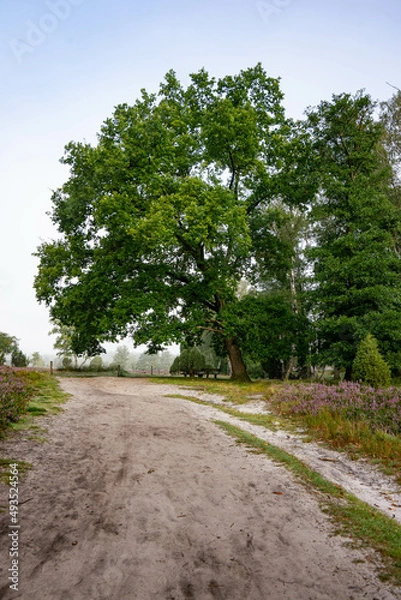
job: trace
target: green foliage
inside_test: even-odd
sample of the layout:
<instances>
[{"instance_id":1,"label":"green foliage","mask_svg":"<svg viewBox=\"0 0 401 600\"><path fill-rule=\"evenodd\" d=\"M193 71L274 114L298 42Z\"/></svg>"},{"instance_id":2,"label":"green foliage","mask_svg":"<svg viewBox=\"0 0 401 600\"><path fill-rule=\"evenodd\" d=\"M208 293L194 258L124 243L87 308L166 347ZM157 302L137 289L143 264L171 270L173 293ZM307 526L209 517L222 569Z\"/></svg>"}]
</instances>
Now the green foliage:
<instances>
[{"instance_id":1,"label":"green foliage","mask_svg":"<svg viewBox=\"0 0 401 600\"><path fill-rule=\"evenodd\" d=\"M266 377L266 373L261 363L261 362L254 361L249 358L245 355L245 361L247 369L247 373L251 379L262 379Z\"/></svg>"},{"instance_id":2,"label":"green foliage","mask_svg":"<svg viewBox=\"0 0 401 600\"><path fill-rule=\"evenodd\" d=\"M3 332L0 332L0 365L3 365L5 362L6 355L10 354L18 348L18 340L14 337L7 334Z\"/></svg>"},{"instance_id":3,"label":"green foliage","mask_svg":"<svg viewBox=\"0 0 401 600\"><path fill-rule=\"evenodd\" d=\"M0 331L0 365L3 365L5 363L6 355L11 354L11 362L12 366L19 367L25 367L29 364L29 360L27 356L19 349L18 344L18 340L14 337Z\"/></svg>"},{"instance_id":4,"label":"green foliage","mask_svg":"<svg viewBox=\"0 0 401 600\"><path fill-rule=\"evenodd\" d=\"M170 367L170 373L173 374L179 374L180 372L180 356L176 356L173 362Z\"/></svg>"},{"instance_id":5,"label":"green foliage","mask_svg":"<svg viewBox=\"0 0 401 600\"><path fill-rule=\"evenodd\" d=\"M193 376L204 370L206 364L206 360L204 354L196 347L184 349L180 354L179 359L179 371L187 375Z\"/></svg>"},{"instance_id":6,"label":"green foliage","mask_svg":"<svg viewBox=\"0 0 401 600\"><path fill-rule=\"evenodd\" d=\"M62 363L64 368L72 368L76 369L81 368L92 354L96 355L95 348L92 346L88 351L81 354L75 353L73 341L75 333L75 328L72 326L67 326L61 323L61 321L57 319L51 319L54 325L49 334L57 335L54 347L57 351L57 356L62 357ZM82 359L80 364L78 363L79 359Z\"/></svg>"},{"instance_id":7,"label":"green foliage","mask_svg":"<svg viewBox=\"0 0 401 600\"><path fill-rule=\"evenodd\" d=\"M29 360L27 356L19 349L14 349L11 356L11 362L12 366L19 367L24 367L28 366Z\"/></svg>"},{"instance_id":8,"label":"green foliage","mask_svg":"<svg viewBox=\"0 0 401 600\"><path fill-rule=\"evenodd\" d=\"M384 386L389 386L391 382L390 368L379 352L376 339L369 333L360 343L357 350L356 356L353 362L353 376L354 380L359 381L376 388Z\"/></svg>"},{"instance_id":9,"label":"green foliage","mask_svg":"<svg viewBox=\"0 0 401 600\"><path fill-rule=\"evenodd\" d=\"M154 373L162 371L168 372L174 360L172 354L168 351L164 351L156 354L142 353L138 358L135 368L138 371L149 372L153 369Z\"/></svg>"},{"instance_id":10,"label":"green foliage","mask_svg":"<svg viewBox=\"0 0 401 600\"><path fill-rule=\"evenodd\" d=\"M132 337L135 346L147 344L149 355L156 355L172 342L199 347L206 358L205 369L216 365L216 358L228 354L234 379L247 379L244 355L248 365L273 377L305 374L311 363L345 369L349 380L359 341L371 331L393 373L401 373L401 246L400 123L400 93L382 107L381 122L375 120L375 103L364 93L338 95L309 111L305 122L297 123L285 118L279 81L269 77L260 65L216 80L203 70L191 75L188 86L181 85L173 71L168 72L156 95L144 91L133 106L119 105L101 127L96 145L69 142L62 162L70 168L69 180L53 194L52 220L60 233L58 241L41 244L37 252L40 262L35 284L37 298L49 307L58 337L56 344L60 356L87 357L102 353L102 343ZM201 348L203 331L214 333L210 349ZM128 360L122 356L113 362L124 368Z\"/></svg>"},{"instance_id":11,"label":"green foliage","mask_svg":"<svg viewBox=\"0 0 401 600\"><path fill-rule=\"evenodd\" d=\"M386 158L390 163L392 170L392 184L391 188L392 196L398 206L400 206L401 198L401 107L401 91L399 90L386 102L381 103L381 111L380 120L384 127L383 143L386 153Z\"/></svg>"},{"instance_id":12,"label":"green foliage","mask_svg":"<svg viewBox=\"0 0 401 600\"><path fill-rule=\"evenodd\" d=\"M209 331L203 331L200 342L197 347L205 357L205 363L204 370L206 373L215 371L219 371L221 373L228 374L228 368L227 351L221 343L221 337Z\"/></svg>"},{"instance_id":13,"label":"green foliage","mask_svg":"<svg viewBox=\"0 0 401 600\"><path fill-rule=\"evenodd\" d=\"M294 312L290 294L282 291L246 295L226 316L227 325L235 332L248 361L256 367L255 363L262 364L257 370L257 376L261 377L265 371L270 378L282 378L284 366L290 361L293 356L299 357L299 365L305 364L308 347L309 328L307 319L302 315Z\"/></svg>"},{"instance_id":14,"label":"green foliage","mask_svg":"<svg viewBox=\"0 0 401 600\"><path fill-rule=\"evenodd\" d=\"M296 301L304 286L306 264L305 251L310 235L310 225L304 205L297 207L292 205L288 206L281 199L271 202L269 206L260 211L256 218L252 219L251 225L252 229L252 237L255 249L255 262L250 273L251 281L261 286L264 290L273 291L291 291ZM311 189L314 184L311 180Z\"/></svg>"},{"instance_id":15,"label":"green foliage","mask_svg":"<svg viewBox=\"0 0 401 600\"><path fill-rule=\"evenodd\" d=\"M15 371L9 369L17 379L20 391L17 396L14 390L13 395L14 399L13 404L14 411L16 405L15 400L18 400L19 407L18 412L15 418L9 419L9 423L13 430L21 431L27 428L33 429L38 427L33 425L33 421L35 417L45 414L55 414L61 411L60 404L64 402L68 395L60 389L57 379L52 376L48 373L31 370L21 370Z\"/></svg>"},{"instance_id":16,"label":"green foliage","mask_svg":"<svg viewBox=\"0 0 401 600\"><path fill-rule=\"evenodd\" d=\"M209 375L209 374L218 372L228 374L228 366L223 347L219 349L219 344L215 344L216 338L220 342L220 336L216 336L211 332L207 331L203 331L198 345L194 346L188 345L182 345L180 355L176 357L170 368L170 373L174 374L181 373L192 376L196 375L200 373Z\"/></svg>"},{"instance_id":17,"label":"green foliage","mask_svg":"<svg viewBox=\"0 0 401 600\"><path fill-rule=\"evenodd\" d=\"M123 345L119 345L121 346L118 346L115 353L113 357L112 365L119 366L120 366L121 369L125 370L128 366L128 364L131 358L130 352L127 346Z\"/></svg>"},{"instance_id":18,"label":"green foliage","mask_svg":"<svg viewBox=\"0 0 401 600\"><path fill-rule=\"evenodd\" d=\"M334 96L332 102L323 102L308 115L311 134L314 138L317 172L321 190L313 206L315 246L308 254L314 265L314 286L309 295L310 309L314 312L317 323L320 362L346 369L346 377L350 378L358 342L371 331L385 351L386 358L395 368L401 340L401 264L397 251L397 242L401 231L399 214L388 196L390 172L383 160L382 143L383 127L374 120L375 105L367 94L360 92L353 97L348 94Z\"/></svg>"},{"instance_id":19,"label":"green foliage","mask_svg":"<svg viewBox=\"0 0 401 600\"><path fill-rule=\"evenodd\" d=\"M68 356L63 356L62 360L62 364L63 368L67 369L71 369L73 366L72 358Z\"/></svg>"},{"instance_id":20,"label":"green foliage","mask_svg":"<svg viewBox=\"0 0 401 600\"><path fill-rule=\"evenodd\" d=\"M50 307L53 318L73 328L72 345L75 353L92 352L103 342L130 335L136 345L147 344L150 352L160 351L166 344L195 338L202 328L219 334L229 351L234 377L247 377L238 342L226 330L222 308L236 305L238 284L252 264L256 249L252 237L258 231L258 248L263 244L256 223L271 201L280 195L282 202L294 204L306 201L310 191L304 180L306 137L284 115L279 81L267 76L260 64L237 74L216 80L203 70L190 76L190 85L183 87L172 71L167 74L158 95L144 92L134 106L120 105L103 125L95 147L81 143L68 144L63 162L70 167L70 178L53 196L52 218L60 233L60 241L43 244L38 250L40 264L35 283L37 298Z\"/></svg>"}]
</instances>

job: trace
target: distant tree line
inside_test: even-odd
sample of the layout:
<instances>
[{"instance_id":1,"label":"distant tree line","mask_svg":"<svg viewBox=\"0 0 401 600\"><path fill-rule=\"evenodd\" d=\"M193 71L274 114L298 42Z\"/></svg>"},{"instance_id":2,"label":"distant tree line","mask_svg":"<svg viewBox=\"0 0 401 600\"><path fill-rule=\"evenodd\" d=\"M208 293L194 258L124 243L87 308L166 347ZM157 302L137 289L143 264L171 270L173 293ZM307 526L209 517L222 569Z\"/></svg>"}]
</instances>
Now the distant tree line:
<instances>
[{"instance_id":1,"label":"distant tree line","mask_svg":"<svg viewBox=\"0 0 401 600\"><path fill-rule=\"evenodd\" d=\"M26 367L29 363L29 358L22 351L19 347L18 340L17 338L6 333L0 331L0 365L4 365L8 356L10 358L10 362L12 366L21 367Z\"/></svg>"}]
</instances>

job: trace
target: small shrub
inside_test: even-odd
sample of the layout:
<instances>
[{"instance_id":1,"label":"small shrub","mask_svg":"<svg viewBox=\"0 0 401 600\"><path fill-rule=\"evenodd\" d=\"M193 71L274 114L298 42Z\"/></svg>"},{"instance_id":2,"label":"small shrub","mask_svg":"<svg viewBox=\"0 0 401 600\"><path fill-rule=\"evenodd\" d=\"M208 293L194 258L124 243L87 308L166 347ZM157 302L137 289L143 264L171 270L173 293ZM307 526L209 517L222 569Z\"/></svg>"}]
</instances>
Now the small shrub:
<instances>
[{"instance_id":1,"label":"small shrub","mask_svg":"<svg viewBox=\"0 0 401 600\"><path fill-rule=\"evenodd\" d=\"M179 356L179 368L182 373L194 376L200 372L204 370L206 364L205 355L196 347L192 347L194 348L184 349Z\"/></svg>"},{"instance_id":2,"label":"small shrub","mask_svg":"<svg viewBox=\"0 0 401 600\"><path fill-rule=\"evenodd\" d=\"M361 382L365 384L376 388L384 386L389 386L391 381L391 375L389 367L379 352L376 339L369 333L360 343L353 364L353 380Z\"/></svg>"}]
</instances>

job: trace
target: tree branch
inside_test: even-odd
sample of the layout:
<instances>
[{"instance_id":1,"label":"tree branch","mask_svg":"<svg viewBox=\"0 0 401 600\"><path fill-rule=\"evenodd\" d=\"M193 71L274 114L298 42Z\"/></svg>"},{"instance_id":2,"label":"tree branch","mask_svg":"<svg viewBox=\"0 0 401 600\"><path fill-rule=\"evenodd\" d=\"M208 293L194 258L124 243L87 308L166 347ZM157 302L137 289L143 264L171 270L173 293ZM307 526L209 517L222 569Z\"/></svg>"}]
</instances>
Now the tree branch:
<instances>
[{"instance_id":1,"label":"tree branch","mask_svg":"<svg viewBox=\"0 0 401 600\"><path fill-rule=\"evenodd\" d=\"M215 329L215 328L203 326L199 326L196 328L203 330L212 332L217 333L220 335L224 335L224 332L220 330Z\"/></svg>"},{"instance_id":2,"label":"tree branch","mask_svg":"<svg viewBox=\"0 0 401 600\"><path fill-rule=\"evenodd\" d=\"M395 89L399 92L401 92L401 89L396 86L393 85L388 82L386 82L386 84Z\"/></svg>"}]
</instances>

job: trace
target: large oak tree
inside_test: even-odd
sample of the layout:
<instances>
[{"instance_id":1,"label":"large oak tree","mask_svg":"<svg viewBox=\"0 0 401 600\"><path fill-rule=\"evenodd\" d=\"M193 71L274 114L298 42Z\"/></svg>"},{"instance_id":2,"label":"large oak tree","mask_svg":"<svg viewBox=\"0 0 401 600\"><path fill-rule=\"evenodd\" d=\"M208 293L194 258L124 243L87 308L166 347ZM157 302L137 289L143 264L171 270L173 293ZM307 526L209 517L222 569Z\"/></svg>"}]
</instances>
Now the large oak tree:
<instances>
[{"instance_id":1,"label":"large oak tree","mask_svg":"<svg viewBox=\"0 0 401 600\"><path fill-rule=\"evenodd\" d=\"M203 70L191 76L189 85L184 87L172 71L167 74L158 94L143 93L134 106L120 105L103 125L95 147L85 143L69 143L62 162L70 167L69 180L53 194L52 219L61 234L58 240L42 244L37 253L41 261L35 281L37 298L50 307L52 318L74 329L73 344L75 353L98 353L102 342L130 335L136 344L147 343L150 351L157 351L165 344L195 337L208 329L222 338L230 359L234 379L246 378L247 374L235 332L227 329L224 316L236 305L238 284L255 262L251 223L265 210L272 198L295 202L303 200L307 191L297 173L300 139L291 123L285 119L278 80L270 78L259 65L216 81Z\"/></svg>"}]
</instances>

